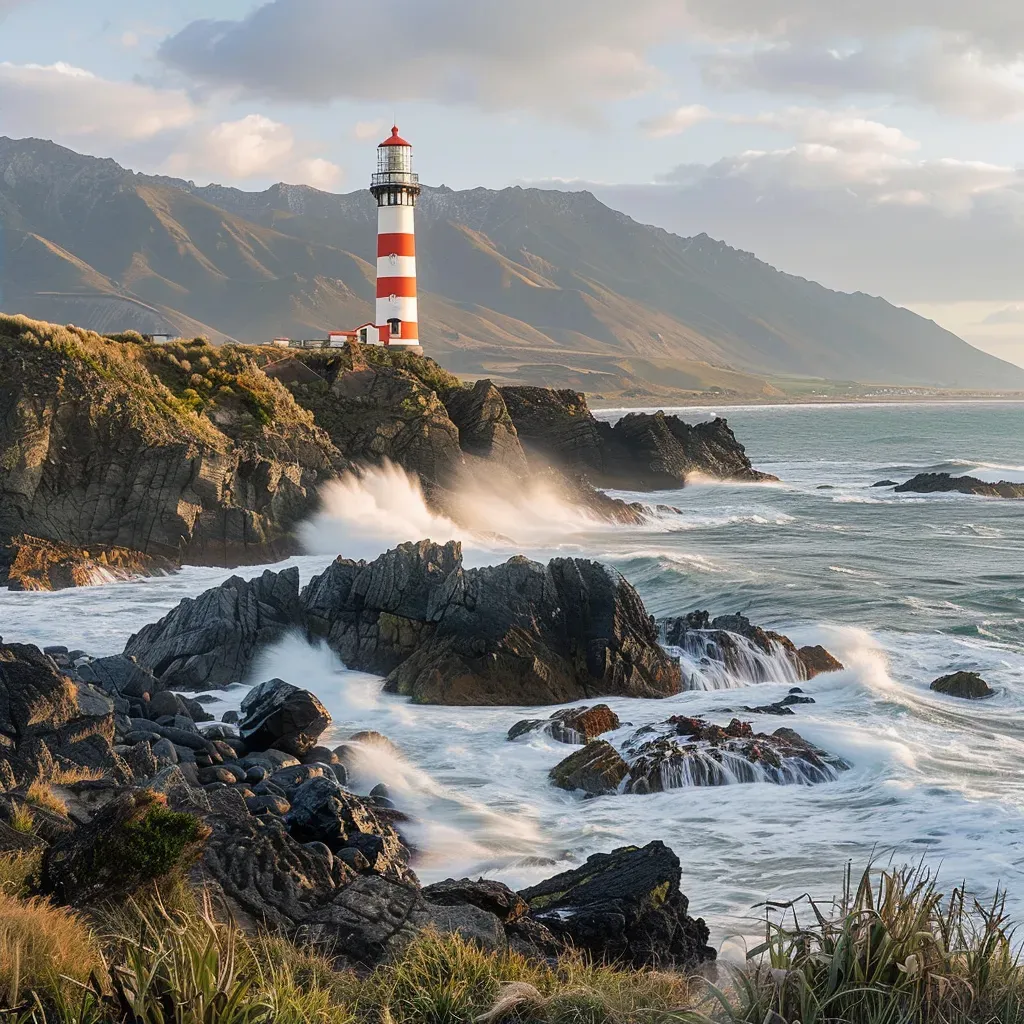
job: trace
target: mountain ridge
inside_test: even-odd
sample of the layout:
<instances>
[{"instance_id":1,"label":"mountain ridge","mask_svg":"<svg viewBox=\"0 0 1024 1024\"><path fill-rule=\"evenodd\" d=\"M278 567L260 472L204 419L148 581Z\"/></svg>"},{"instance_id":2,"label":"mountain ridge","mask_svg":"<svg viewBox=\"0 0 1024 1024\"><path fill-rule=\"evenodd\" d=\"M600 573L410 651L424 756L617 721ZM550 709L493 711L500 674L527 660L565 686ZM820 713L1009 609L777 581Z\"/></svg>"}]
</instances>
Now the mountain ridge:
<instances>
[{"instance_id":1,"label":"mountain ridge","mask_svg":"<svg viewBox=\"0 0 1024 1024\"><path fill-rule=\"evenodd\" d=\"M526 188L456 190L425 186L419 213L419 269L426 349L454 369L533 383L586 380L585 390L621 391L639 381L658 394L660 372L676 371L677 385L771 394L768 376L793 375L878 383L995 389L1024 388L1024 370L983 353L932 322L871 295L837 292L782 271L704 234L687 239L639 222L602 204L593 194ZM94 326L206 333L214 340L266 341L275 335L312 336L365 320L372 311L375 205L367 192L336 195L280 182L261 192L140 174L107 159L82 156L48 141L0 139L0 227L5 228L7 257L0 269L3 306L33 316ZM654 361L639 378L629 360Z\"/></svg>"}]
</instances>

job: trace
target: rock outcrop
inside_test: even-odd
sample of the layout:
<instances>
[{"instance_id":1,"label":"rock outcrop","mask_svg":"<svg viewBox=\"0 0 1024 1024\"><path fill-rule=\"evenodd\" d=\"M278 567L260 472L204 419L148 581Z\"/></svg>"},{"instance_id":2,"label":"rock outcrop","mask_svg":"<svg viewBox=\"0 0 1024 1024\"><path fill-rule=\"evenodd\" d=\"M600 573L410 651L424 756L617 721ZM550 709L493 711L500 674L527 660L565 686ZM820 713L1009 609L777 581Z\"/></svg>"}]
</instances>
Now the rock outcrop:
<instances>
[{"instance_id":1,"label":"rock outcrop","mask_svg":"<svg viewBox=\"0 0 1024 1024\"><path fill-rule=\"evenodd\" d=\"M709 930L703 920L689 917L689 899L680 890L681 868L678 857L661 842L654 842L643 848L629 847L591 857L579 868L559 875L520 892L534 918L597 959L638 967L691 967L716 958L716 951L708 945Z\"/></svg>"},{"instance_id":2,"label":"rock outcrop","mask_svg":"<svg viewBox=\"0 0 1024 1024\"><path fill-rule=\"evenodd\" d=\"M145 627L127 641L124 654L155 675L162 689L201 690L246 681L254 658L260 650L280 639L288 630L299 625L299 576L297 568L278 572L266 571L259 577L248 581L235 577L193 599L187 598L159 621Z\"/></svg>"},{"instance_id":3,"label":"rock outcrop","mask_svg":"<svg viewBox=\"0 0 1024 1024\"><path fill-rule=\"evenodd\" d=\"M618 717L606 704L567 709L556 712L547 720L525 720L518 723L511 728L508 734L509 741L513 741L532 732L542 732L559 742L570 744L585 744L603 734L619 728L621 723Z\"/></svg>"},{"instance_id":4,"label":"rock outcrop","mask_svg":"<svg viewBox=\"0 0 1024 1024\"><path fill-rule=\"evenodd\" d=\"M1014 499L1024 499L1024 483L1004 481L993 483L969 476L952 476L947 473L923 473L894 488L897 493L959 493L973 495Z\"/></svg>"},{"instance_id":5,"label":"rock outcrop","mask_svg":"<svg viewBox=\"0 0 1024 1024\"><path fill-rule=\"evenodd\" d=\"M523 445L534 457L549 461L564 471L584 474L595 486L644 491L679 489L692 474L749 482L773 481L777 478L754 470L745 451L723 418L691 425L663 413L630 413L613 425L596 419L588 408L584 395L571 391L555 391L532 387L505 387L500 390Z\"/></svg>"},{"instance_id":6,"label":"rock outcrop","mask_svg":"<svg viewBox=\"0 0 1024 1024\"><path fill-rule=\"evenodd\" d=\"M666 619L661 621L662 639L667 646L681 649L702 664L719 664L734 676L749 682L801 682L811 680L820 674L841 671L844 666L821 646L799 648L786 636L757 627L741 614L720 616L712 620L707 611L697 611L686 616Z\"/></svg>"},{"instance_id":7,"label":"rock outcrop","mask_svg":"<svg viewBox=\"0 0 1024 1024\"><path fill-rule=\"evenodd\" d=\"M930 689L935 692L945 695L971 700L986 699L994 696L995 692L977 672L961 671L937 679L931 684Z\"/></svg>"},{"instance_id":8,"label":"rock outcrop","mask_svg":"<svg viewBox=\"0 0 1024 1024\"><path fill-rule=\"evenodd\" d=\"M519 556L500 566L467 570L462 567L461 544L404 544L369 564L340 558L302 592L309 633L324 638L349 667L388 674L387 690L407 695L420 703L459 704L559 704L582 698L612 695L662 697L679 691L679 668L657 643L657 630L633 587L598 563L577 559L555 559L546 567Z\"/></svg>"},{"instance_id":9,"label":"rock outcrop","mask_svg":"<svg viewBox=\"0 0 1024 1024\"><path fill-rule=\"evenodd\" d=\"M313 693L275 678L252 689L242 702L239 729L240 737L253 749L278 749L302 758L312 751L320 737L332 721L330 714Z\"/></svg>"},{"instance_id":10,"label":"rock outcrop","mask_svg":"<svg viewBox=\"0 0 1024 1024\"><path fill-rule=\"evenodd\" d=\"M6 547L5 569L28 557L23 543L9 546L24 535L82 552L117 551L122 562L135 554L167 561L227 565L272 561L294 551L291 529L315 509L317 482L336 470L341 456L282 386L263 375L241 350L216 350L204 342L180 347L180 354L132 339L110 340L82 330L0 315L0 545ZM36 575L36 581L68 582Z\"/></svg>"}]
</instances>

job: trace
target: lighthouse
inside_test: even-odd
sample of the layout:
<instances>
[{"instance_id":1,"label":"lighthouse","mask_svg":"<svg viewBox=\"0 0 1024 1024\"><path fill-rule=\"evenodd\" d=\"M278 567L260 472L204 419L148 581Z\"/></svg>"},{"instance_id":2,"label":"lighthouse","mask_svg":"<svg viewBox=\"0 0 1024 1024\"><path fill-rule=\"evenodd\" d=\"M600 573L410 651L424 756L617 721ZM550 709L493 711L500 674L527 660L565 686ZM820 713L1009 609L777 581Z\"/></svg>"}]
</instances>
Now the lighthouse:
<instances>
[{"instance_id":1,"label":"lighthouse","mask_svg":"<svg viewBox=\"0 0 1024 1024\"><path fill-rule=\"evenodd\" d=\"M376 323L380 344L407 349L419 349L414 220L416 200L421 191L418 176L412 169L412 146L399 135L399 128L394 126L391 135L378 146L378 166L371 183L371 191L377 200L378 209Z\"/></svg>"}]
</instances>

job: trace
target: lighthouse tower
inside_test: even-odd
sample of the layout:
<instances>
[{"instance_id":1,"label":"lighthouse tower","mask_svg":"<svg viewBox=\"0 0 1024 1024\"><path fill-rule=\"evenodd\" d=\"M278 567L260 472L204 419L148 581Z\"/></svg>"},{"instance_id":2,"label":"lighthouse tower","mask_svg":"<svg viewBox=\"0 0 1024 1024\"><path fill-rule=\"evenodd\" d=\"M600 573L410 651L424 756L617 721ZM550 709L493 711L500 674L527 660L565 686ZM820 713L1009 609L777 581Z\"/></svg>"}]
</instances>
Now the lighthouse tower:
<instances>
[{"instance_id":1,"label":"lighthouse tower","mask_svg":"<svg viewBox=\"0 0 1024 1024\"><path fill-rule=\"evenodd\" d=\"M381 344L392 347L419 348L414 215L416 200L421 191L418 176L412 170L412 146L400 137L397 125L389 136L378 148L378 168L372 179L371 190L378 202L378 227L376 323Z\"/></svg>"}]
</instances>

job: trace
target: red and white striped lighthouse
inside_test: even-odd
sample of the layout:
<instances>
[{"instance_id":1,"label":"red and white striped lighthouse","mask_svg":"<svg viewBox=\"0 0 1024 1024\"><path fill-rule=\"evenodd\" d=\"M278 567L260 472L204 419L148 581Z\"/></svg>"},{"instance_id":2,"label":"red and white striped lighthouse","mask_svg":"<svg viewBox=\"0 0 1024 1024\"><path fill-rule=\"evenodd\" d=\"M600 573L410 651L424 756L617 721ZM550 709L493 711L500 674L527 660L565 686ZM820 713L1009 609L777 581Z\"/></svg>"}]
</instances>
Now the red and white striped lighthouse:
<instances>
[{"instance_id":1,"label":"red and white striped lighthouse","mask_svg":"<svg viewBox=\"0 0 1024 1024\"><path fill-rule=\"evenodd\" d=\"M419 346L414 221L416 199L420 192L418 175L412 172L412 146L400 137L397 125L389 138L378 146L378 170L372 177L371 190L378 202L378 228L376 322L379 332L380 343L387 346L411 348Z\"/></svg>"}]
</instances>

